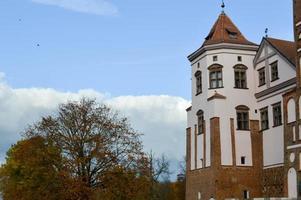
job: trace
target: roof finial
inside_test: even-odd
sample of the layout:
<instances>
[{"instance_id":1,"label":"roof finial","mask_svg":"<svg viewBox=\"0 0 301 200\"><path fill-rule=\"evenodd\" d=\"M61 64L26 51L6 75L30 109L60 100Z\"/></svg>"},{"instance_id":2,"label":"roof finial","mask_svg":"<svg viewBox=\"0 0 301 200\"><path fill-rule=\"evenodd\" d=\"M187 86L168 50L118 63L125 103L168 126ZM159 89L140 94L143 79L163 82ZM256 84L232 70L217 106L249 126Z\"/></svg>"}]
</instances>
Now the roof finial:
<instances>
[{"instance_id":1,"label":"roof finial","mask_svg":"<svg viewBox=\"0 0 301 200\"><path fill-rule=\"evenodd\" d=\"M268 33L269 29L267 27L265 30L265 37L267 38L268 37Z\"/></svg>"},{"instance_id":2,"label":"roof finial","mask_svg":"<svg viewBox=\"0 0 301 200\"><path fill-rule=\"evenodd\" d=\"M222 0L222 5L221 6L223 15L225 12L224 13L225 5L224 0Z\"/></svg>"}]
</instances>

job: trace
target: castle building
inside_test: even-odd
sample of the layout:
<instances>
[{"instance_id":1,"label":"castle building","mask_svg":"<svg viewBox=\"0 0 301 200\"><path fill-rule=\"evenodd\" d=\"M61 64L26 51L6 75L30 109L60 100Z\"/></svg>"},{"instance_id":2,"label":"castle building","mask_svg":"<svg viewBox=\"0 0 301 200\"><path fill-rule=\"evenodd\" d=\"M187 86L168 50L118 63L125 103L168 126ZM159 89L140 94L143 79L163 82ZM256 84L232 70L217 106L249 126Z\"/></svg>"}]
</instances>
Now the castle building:
<instances>
[{"instance_id":1,"label":"castle building","mask_svg":"<svg viewBox=\"0 0 301 200\"><path fill-rule=\"evenodd\" d=\"M301 0L293 0L294 10L294 25L295 41L287 41L268 37L264 37L259 45L248 41L226 13L222 12L213 26L201 47L187 57L191 63L192 88L192 106L187 109L187 150L186 200L197 200L214 198L219 200L228 199L248 199L258 197L287 197L294 198L301 197L301 74Z\"/></svg>"}]
</instances>

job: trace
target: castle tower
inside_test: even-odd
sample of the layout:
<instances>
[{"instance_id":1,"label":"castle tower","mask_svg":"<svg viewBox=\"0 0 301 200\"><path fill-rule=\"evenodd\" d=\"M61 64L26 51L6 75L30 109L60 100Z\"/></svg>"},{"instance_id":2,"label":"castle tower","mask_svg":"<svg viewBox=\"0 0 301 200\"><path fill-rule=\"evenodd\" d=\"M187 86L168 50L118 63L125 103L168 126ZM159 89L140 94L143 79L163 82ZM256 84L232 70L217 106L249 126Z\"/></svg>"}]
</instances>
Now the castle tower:
<instances>
[{"instance_id":1,"label":"castle tower","mask_svg":"<svg viewBox=\"0 0 301 200\"><path fill-rule=\"evenodd\" d=\"M301 86L301 48L301 1L299 0L293 0L294 19L294 33L296 45L297 55L296 60L297 74L298 88L300 88Z\"/></svg>"},{"instance_id":2,"label":"castle tower","mask_svg":"<svg viewBox=\"0 0 301 200\"><path fill-rule=\"evenodd\" d=\"M257 120L258 116L254 111L255 110L256 100L254 95L255 91L253 64L254 58L259 46L249 41L248 41L237 27L226 14L222 12L211 29L202 46L188 57L191 64L192 88L191 86L192 98L192 106L187 109L187 173L186 200L205 199L213 198L218 199L232 198L243 199L261 196L261 183L260 179L262 170L262 138L259 133L259 124Z\"/></svg>"},{"instance_id":3,"label":"castle tower","mask_svg":"<svg viewBox=\"0 0 301 200\"><path fill-rule=\"evenodd\" d=\"M289 198L301 198L301 176L300 172L301 166L301 105L301 0L293 0L294 23L295 53L296 81L296 88L290 92L286 93L283 97L284 107L283 107L285 119L284 122L284 139L285 171L285 177L284 181L285 185L285 192Z\"/></svg>"}]
</instances>

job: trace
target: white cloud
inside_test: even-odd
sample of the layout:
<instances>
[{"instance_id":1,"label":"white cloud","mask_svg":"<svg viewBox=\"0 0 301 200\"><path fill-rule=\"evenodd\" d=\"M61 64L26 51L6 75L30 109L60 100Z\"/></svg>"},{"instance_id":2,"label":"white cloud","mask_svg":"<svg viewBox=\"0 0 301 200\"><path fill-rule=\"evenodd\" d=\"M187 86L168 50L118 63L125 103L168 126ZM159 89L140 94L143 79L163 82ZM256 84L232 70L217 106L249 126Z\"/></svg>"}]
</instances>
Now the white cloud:
<instances>
[{"instance_id":1,"label":"white cloud","mask_svg":"<svg viewBox=\"0 0 301 200\"><path fill-rule=\"evenodd\" d=\"M183 158L185 149L185 137L186 115L185 109L190 105L188 101L180 97L176 97L164 95L158 96L123 96L111 98L108 94L101 93L91 89L81 90L75 93L69 92L61 92L53 89L41 88L29 88L15 89L5 83L4 75L0 73L0 100L0 161L4 159L5 153L11 144L15 143L21 137L20 134L28 125L38 120L43 116L54 112L59 104L71 100L77 100L84 96L95 98L100 102L104 102L129 118L131 123L135 129L144 134L142 138L145 147L145 151L153 150L158 155L163 153L173 160L179 160Z\"/></svg>"},{"instance_id":2,"label":"white cloud","mask_svg":"<svg viewBox=\"0 0 301 200\"><path fill-rule=\"evenodd\" d=\"M43 4L45 5L56 6L66 9L78 12L93 14L98 15L116 15L118 14L118 10L116 6L109 2L109 0L30 0L33 2Z\"/></svg>"}]
</instances>

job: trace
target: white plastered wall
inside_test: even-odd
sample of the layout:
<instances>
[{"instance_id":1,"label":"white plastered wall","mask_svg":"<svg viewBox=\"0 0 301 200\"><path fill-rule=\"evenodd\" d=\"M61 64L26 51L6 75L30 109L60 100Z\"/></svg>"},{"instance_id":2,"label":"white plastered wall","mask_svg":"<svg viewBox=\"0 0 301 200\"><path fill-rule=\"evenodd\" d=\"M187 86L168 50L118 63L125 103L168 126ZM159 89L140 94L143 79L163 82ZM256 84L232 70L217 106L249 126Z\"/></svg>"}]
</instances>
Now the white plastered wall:
<instances>
[{"instance_id":1,"label":"white plastered wall","mask_svg":"<svg viewBox=\"0 0 301 200\"><path fill-rule=\"evenodd\" d=\"M272 126L274 126L273 117L273 108L272 106L273 104L281 102L282 118L282 124L283 122L283 110L282 95L288 88L286 88L282 90L282 94L281 91L277 92L281 94L271 94L268 98L264 99L259 99L258 105L257 110L258 108L258 112L260 115L260 109L263 108L268 107L269 126L269 130L262 131L263 139L263 163L264 167L269 167L275 165L283 164L284 160L284 144L283 125L275 127Z\"/></svg>"},{"instance_id":2,"label":"white plastered wall","mask_svg":"<svg viewBox=\"0 0 301 200\"><path fill-rule=\"evenodd\" d=\"M256 52L243 50L222 49L218 50L206 51L192 66L192 109L188 118L188 127L192 128L191 148L192 168L194 167L194 132L195 132L194 128L197 123L197 118L196 114L199 109L203 110L206 123L206 167L210 166L210 119L214 117L220 117L221 154L222 165L233 165L232 154L232 147L230 123L230 118L234 119L236 128L236 112L235 107L239 105L247 105L250 109L250 119L256 119L257 117L253 112L255 107L254 86L253 60ZM236 145L240 146L236 150L236 155L246 156L247 165L252 165L251 145L250 132L248 131L235 133ZM223 65L223 82L224 88L209 90L209 72L207 68L214 63L212 58L217 55L219 60L215 63ZM233 67L238 64L242 64L248 67L247 76L248 90L234 89L234 71ZM203 93L195 97L195 80L194 75L197 70L202 71L203 87ZM204 157L202 149L204 143L199 140L198 143L198 162ZM212 96L216 92L223 95L228 99L216 99L208 102L207 99ZM237 61L237 56L242 56L242 62ZM200 63L200 69L197 68L197 63Z\"/></svg>"}]
</instances>

